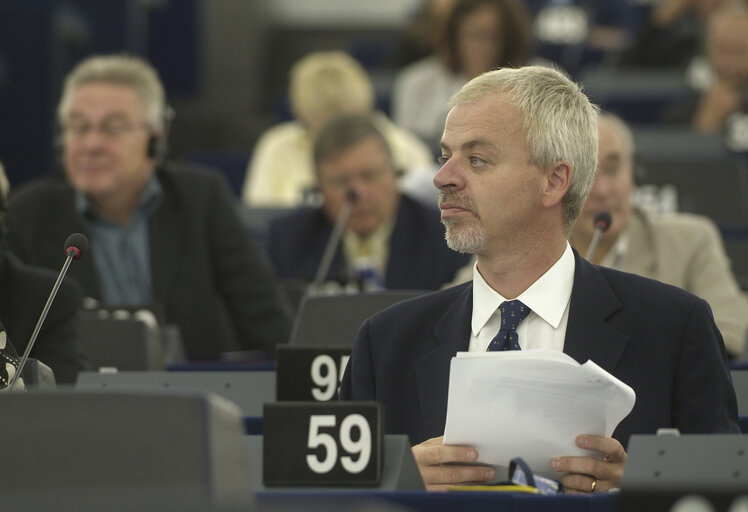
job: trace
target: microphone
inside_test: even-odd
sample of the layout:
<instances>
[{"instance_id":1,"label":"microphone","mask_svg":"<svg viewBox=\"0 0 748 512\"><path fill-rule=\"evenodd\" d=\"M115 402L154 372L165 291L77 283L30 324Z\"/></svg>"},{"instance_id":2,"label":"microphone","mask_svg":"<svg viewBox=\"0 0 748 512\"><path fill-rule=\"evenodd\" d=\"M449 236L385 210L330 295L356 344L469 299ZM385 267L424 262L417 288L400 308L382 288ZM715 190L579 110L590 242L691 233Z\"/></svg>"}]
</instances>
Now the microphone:
<instances>
[{"instance_id":1,"label":"microphone","mask_svg":"<svg viewBox=\"0 0 748 512\"><path fill-rule=\"evenodd\" d=\"M8 387L8 391L13 391L16 383L21 375L28 358L31 350L37 338L44 321L55 298L64 277L72 261L80 258L86 251L88 247L88 240L82 233L74 233L69 236L66 241L64 247L64 251L66 255L66 259L43 309L21 359L17 370Z\"/></svg>"},{"instance_id":2,"label":"microphone","mask_svg":"<svg viewBox=\"0 0 748 512\"><path fill-rule=\"evenodd\" d=\"M604 211L596 213L593 223L595 230L590 245L585 256L585 259L590 260L599 242L600 237L602 233L608 230L612 222L611 213Z\"/></svg>"},{"instance_id":3,"label":"microphone","mask_svg":"<svg viewBox=\"0 0 748 512\"><path fill-rule=\"evenodd\" d=\"M331 234L324 249L322 257L314 279L308 290L312 293L318 291L327 277L328 272L339 243L352 208L359 199L358 193L353 188L346 191L345 203L337 218Z\"/></svg>"}]
</instances>

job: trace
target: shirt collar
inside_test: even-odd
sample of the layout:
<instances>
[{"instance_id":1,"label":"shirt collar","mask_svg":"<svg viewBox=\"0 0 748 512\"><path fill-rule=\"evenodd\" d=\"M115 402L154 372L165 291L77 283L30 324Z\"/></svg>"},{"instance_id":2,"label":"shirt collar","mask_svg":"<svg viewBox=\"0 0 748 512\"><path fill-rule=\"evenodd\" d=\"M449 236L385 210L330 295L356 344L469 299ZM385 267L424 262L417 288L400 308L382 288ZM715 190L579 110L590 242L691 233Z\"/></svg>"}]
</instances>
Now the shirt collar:
<instances>
[{"instance_id":1,"label":"shirt collar","mask_svg":"<svg viewBox=\"0 0 748 512\"><path fill-rule=\"evenodd\" d=\"M356 260L363 259L373 263L382 276L384 274L389 254L389 240L394 228L396 218L394 216L384 222L371 233L368 237L364 238L359 236L350 229L346 229L343 236L343 248L347 261L355 266Z\"/></svg>"},{"instance_id":2,"label":"shirt collar","mask_svg":"<svg viewBox=\"0 0 748 512\"><path fill-rule=\"evenodd\" d=\"M163 189L154 172L152 173L141 194L136 210L149 214L153 212L158 204L163 194ZM102 216L100 211L93 203L83 192L76 190L75 195L75 207L76 213L84 218L95 221L101 221L105 220Z\"/></svg>"},{"instance_id":3,"label":"shirt collar","mask_svg":"<svg viewBox=\"0 0 748 512\"><path fill-rule=\"evenodd\" d=\"M567 241L565 252L553 266L526 290L516 298L529 307L533 312L553 327L557 328L561 321L572 292L575 267L575 261L571 247ZM496 311L501 303L510 298L505 298L489 286L478 271L476 263L473 273L473 307L471 327L473 335L477 335Z\"/></svg>"}]
</instances>

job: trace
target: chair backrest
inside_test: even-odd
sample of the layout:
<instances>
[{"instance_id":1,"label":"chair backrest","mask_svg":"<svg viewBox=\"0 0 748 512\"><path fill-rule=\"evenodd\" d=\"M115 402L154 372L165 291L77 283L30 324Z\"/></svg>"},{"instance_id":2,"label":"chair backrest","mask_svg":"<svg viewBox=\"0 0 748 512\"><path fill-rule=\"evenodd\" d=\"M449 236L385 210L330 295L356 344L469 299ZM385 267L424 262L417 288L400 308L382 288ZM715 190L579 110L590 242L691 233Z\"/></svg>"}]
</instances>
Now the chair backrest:
<instances>
[{"instance_id":1,"label":"chair backrest","mask_svg":"<svg viewBox=\"0 0 748 512\"><path fill-rule=\"evenodd\" d=\"M748 416L748 368L744 369L731 369L731 375L737 399L739 415L743 415Z\"/></svg>"},{"instance_id":2,"label":"chair backrest","mask_svg":"<svg viewBox=\"0 0 748 512\"><path fill-rule=\"evenodd\" d=\"M158 328L133 318L122 319L106 318L100 318L91 312L81 312L78 318L78 332L84 349L88 355L92 368L113 367L119 370L159 370L164 368L164 351L158 331Z\"/></svg>"},{"instance_id":3,"label":"chair backrest","mask_svg":"<svg viewBox=\"0 0 748 512\"><path fill-rule=\"evenodd\" d=\"M4 509L13 510L212 510L211 506L233 503L252 503L247 484L251 479L241 414L238 408L215 395L158 390L143 392L113 392L65 390L56 392L4 393L0 397L4 435L0 436L0 451L3 455L5 470L0 485ZM204 508L191 508L198 503Z\"/></svg>"},{"instance_id":4,"label":"chair backrest","mask_svg":"<svg viewBox=\"0 0 748 512\"><path fill-rule=\"evenodd\" d=\"M689 99L691 93L684 82L682 73L640 70L625 70L615 71L606 66L599 69L591 69L585 72L581 80L584 85L585 91L592 101L600 106L603 110L616 113L629 122L636 125L657 125L668 112Z\"/></svg>"},{"instance_id":5,"label":"chair backrest","mask_svg":"<svg viewBox=\"0 0 748 512\"><path fill-rule=\"evenodd\" d=\"M307 295L302 300L295 318L289 343L293 345L316 346L353 346L356 334L363 321L378 312L398 302L423 294L423 291L414 291L398 290L396 291L371 292L331 295Z\"/></svg>"},{"instance_id":6,"label":"chair backrest","mask_svg":"<svg viewBox=\"0 0 748 512\"><path fill-rule=\"evenodd\" d=\"M727 156L719 157L659 156L643 156L638 159L644 170L644 177L642 185L653 185L659 187L667 185L673 187L677 194L677 207L679 211L706 215L718 224L737 225L748 223L748 180L745 170L737 160Z\"/></svg>"},{"instance_id":7,"label":"chair backrest","mask_svg":"<svg viewBox=\"0 0 748 512\"><path fill-rule=\"evenodd\" d=\"M126 371L113 373L105 372L80 372L75 388L82 389L104 388L109 389L178 389L188 391L209 391L225 398L237 404L245 416L261 416L263 403L275 401L276 389L276 376L274 371L187 371L183 372L173 371Z\"/></svg>"},{"instance_id":8,"label":"chair backrest","mask_svg":"<svg viewBox=\"0 0 748 512\"><path fill-rule=\"evenodd\" d=\"M621 483L621 511L660 510L739 510L740 506L732 508L727 505L746 493L748 486L748 457L744 456L748 448L748 436L732 434L711 434L652 435L632 435L627 448L626 468ZM702 497L707 506L686 506L684 498ZM721 504L717 509L711 506ZM676 502L681 506L674 506Z\"/></svg>"},{"instance_id":9,"label":"chair backrest","mask_svg":"<svg viewBox=\"0 0 748 512\"><path fill-rule=\"evenodd\" d=\"M42 362L34 358L28 358L22 372L22 376L25 387L29 388L51 390L55 389L56 385L56 381L53 370L48 366Z\"/></svg>"}]
</instances>

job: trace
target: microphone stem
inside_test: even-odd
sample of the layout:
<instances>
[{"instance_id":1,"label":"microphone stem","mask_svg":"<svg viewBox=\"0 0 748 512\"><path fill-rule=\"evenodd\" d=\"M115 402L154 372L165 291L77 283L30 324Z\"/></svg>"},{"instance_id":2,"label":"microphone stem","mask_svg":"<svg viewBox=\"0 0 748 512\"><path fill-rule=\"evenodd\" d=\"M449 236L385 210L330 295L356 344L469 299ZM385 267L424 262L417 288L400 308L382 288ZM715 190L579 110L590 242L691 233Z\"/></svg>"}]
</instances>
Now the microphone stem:
<instances>
[{"instance_id":1,"label":"microphone stem","mask_svg":"<svg viewBox=\"0 0 748 512\"><path fill-rule=\"evenodd\" d=\"M331 235L322 257L319 269L310 287L311 292L317 292L326 278L335 253L352 208L352 202L346 201L341 212L338 217L335 224Z\"/></svg>"},{"instance_id":2,"label":"microphone stem","mask_svg":"<svg viewBox=\"0 0 748 512\"><path fill-rule=\"evenodd\" d=\"M599 241L601 235L603 230L601 227L596 227L590 244L586 253L585 258L589 261L592 256L593 256Z\"/></svg>"},{"instance_id":3,"label":"microphone stem","mask_svg":"<svg viewBox=\"0 0 748 512\"><path fill-rule=\"evenodd\" d=\"M21 375L30 353L46 317L49 311L60 286L73 258L73 253L67 254L67 256L64 264L37 322L34 330L23 354L16 372L8 387L9 392L13 391L16 383Z\"/></svg>"}]
</instances>

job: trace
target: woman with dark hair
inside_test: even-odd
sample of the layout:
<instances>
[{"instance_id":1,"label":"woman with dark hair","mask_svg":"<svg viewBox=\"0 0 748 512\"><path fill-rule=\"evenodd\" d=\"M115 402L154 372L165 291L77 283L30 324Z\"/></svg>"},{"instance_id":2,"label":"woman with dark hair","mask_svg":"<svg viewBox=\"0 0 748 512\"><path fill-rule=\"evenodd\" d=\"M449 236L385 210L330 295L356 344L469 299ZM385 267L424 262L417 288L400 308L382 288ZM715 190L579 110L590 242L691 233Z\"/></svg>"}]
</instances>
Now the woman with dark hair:
<instances>
[{"instance_id":1,"label":"woman with dark hair","mask_svg":"<svg viewBox=\"0 0 748 512\"><path fill-rule=\"evenodd\" d=\"M435 54L412 64L399 72L395 80L393 92L393 117L396 123L415 132L429 142L435 142L441 134L446 116L448 99L467 81L484 72L500 67L517 67L526 63L531 49L531 20L522 0L457 0L445 21Z\"/></svg>"}]
</instances>

